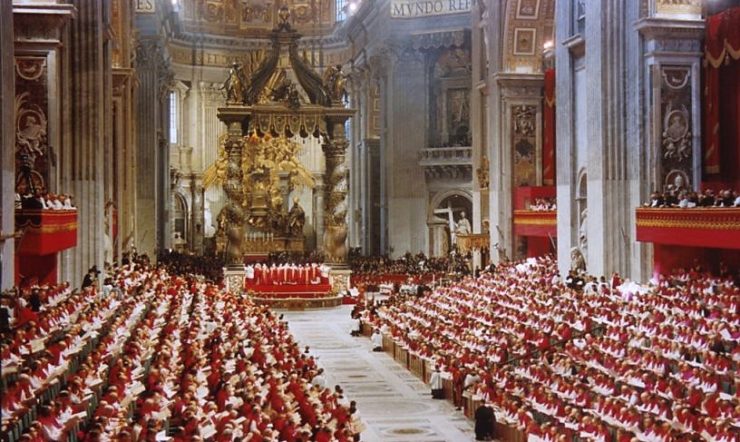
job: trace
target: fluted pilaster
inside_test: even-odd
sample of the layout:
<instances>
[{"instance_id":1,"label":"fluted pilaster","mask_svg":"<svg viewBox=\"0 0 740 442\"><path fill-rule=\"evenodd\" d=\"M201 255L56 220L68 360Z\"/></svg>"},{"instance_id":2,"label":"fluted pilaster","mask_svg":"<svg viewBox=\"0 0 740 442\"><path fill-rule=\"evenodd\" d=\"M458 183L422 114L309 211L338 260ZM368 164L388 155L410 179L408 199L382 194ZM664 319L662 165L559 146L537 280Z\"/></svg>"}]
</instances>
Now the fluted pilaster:
<instances>
[{"instance_id":1,"label":"fluted pilaster","mask_svg":"<svg viewBox=\"0 0 740 442\"><path fill-rule=\"evenodd\" d=\"M14 231L15 156L15 135L13 130L2 130L0 134L0 248L0 290L6 290L14 285L14 257L15 247L14 240L9 237ZM0 2L0 127L6 128L15 127L14 104L12 99L15 95L14 80L15 71L13 56L13 15L11 2Z\"/></svg>"},{"instance_id":2,"label":"fluted pilaster","mask_svg":"<svg viewBox=\"0 0 740 442\"><path fill-rule=\"evenodd\" d=\"M141 39L136 52L136 67L138 79L138 86L136 96L137 139L136 170L137 182L136 223L136 243L140 253L154 254L155 250L168 246L170 241L168 212L169 208L169 164L168 119L167 94L172 82L172 75L160 41L155 38Z\"/></svg>"},{"instance_id":3,"label":"fluted pilaster","mask_svg":"<svg viewBox=\"0 0 740 442\"><path fill-rule=\"evenodd\" d=\"M111 154L112 114L111 110L112 78L110 43L105 36L110 18L107 4L102 1L77 0L71 2L77 9L77 18L70 23L65 45L68 59L65 85L60 85L63 103L62 117L64 125L59 180L59 191L72 193L78 208L78 232L77 247L63 253L61 265L62 278L78 285L88 268L95 265L102 269L105 256L105 158Z\"/></svg>"}]
</instances>

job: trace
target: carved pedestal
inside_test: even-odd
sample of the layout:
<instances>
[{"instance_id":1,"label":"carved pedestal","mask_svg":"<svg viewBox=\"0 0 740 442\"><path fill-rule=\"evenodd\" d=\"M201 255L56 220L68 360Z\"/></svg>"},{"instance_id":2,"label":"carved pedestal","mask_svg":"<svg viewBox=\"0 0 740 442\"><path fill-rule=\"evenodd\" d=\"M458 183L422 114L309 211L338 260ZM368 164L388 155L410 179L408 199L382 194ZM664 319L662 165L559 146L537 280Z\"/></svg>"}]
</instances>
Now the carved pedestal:
<instances>
[{"instance_id":1,"label":"carved pedestal","mask_svg":"<svg viewBox=\"0 0 740 442\"><path fill-rule=\"evenodd\" d=\"M245 273L243 267L238 268L234 267L232 268L224 268L224 281L226 290L231 292L241 294L244 290L244 283Z\"/></svg>"},{"instance_id":2,"label":"carved pedestal","mask_svg":"<svg viewBox=\"0 0 740 442\"><path fill-rule=\"evenodd\" d=\"M345 269L339 268L341 269L332 269L330 272L330 282L332 286L332 293L338 296L344 295L349 288L350 284L351 270Z\"/></svg>"}]
</instances>

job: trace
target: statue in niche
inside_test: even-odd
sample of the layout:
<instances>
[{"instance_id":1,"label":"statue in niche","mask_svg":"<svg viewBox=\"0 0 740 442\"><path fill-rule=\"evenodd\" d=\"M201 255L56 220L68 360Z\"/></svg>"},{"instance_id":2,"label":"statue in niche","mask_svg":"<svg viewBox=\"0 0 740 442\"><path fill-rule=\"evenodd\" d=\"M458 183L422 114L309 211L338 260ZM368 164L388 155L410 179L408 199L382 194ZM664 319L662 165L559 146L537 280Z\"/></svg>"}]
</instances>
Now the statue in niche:
<instances>
[{"instance_id":1,"label":"statue in niche","mask_svg":"<svg viewBox=\"0 0 740 442\"><path fill-rule=\"evenodd\" d=\"M450 143L454 146L465 146L470 145L469 134L469 130L470 112L467 89L455 89L448 92L448 106Z\"/></svg>"},{"instance_id":2,"label":"statue in niche","mask_svg":"<svg viewBox=\"0 0 740 442\"><path fill-rule=\"evenodd\" d=\"M288 228L289 232L292 236L299 237L303 237L303 230L305 223L305 213L299 202L298 196L293 199L293 205L288 214Z\"/></svg>"},{"instance_id":3,"label":"statue in niche","mask_svg":"<svg viewBox=\"0 0 740 442\"><path fill-rule=\"evenodd\" d=\"M455 244L457 244L457 241L462 234L462 236L469 235L472 231L472 227L469 221L466 217L465 211L462 211L459 219L456 224L455 229Z\"/></svg>"},{"instance_id":4,"label":"statue in niche","mask_svg":"<svg viewBox=\"0 0 740 442\"><path fill-rule=\"evenodd\" d=\"M222 88L226 93L226 98L227 104L240 104L244 102L245 82L242 76L241 66L237 62L233 62L229 70L228 76L224 83Z\"/></svg>"},{"instance_id":5,"label":"statue in niche","mask_svg":"<svg viewBox=\"0 0 740 442\"><path fill-rule=\"evenodd\" d=\"M346 89L346 79L341 71L342 66L338 64L336 65L327 67L323 75L322 81L329 94L332 101L343 101L347 94Z\"/></svg>"},{"instance_id":6,"label":"statue in niche","mask_svg":"<svg viewBox=\"0 0 740 442\"><path fill-rule=\"evenodd\" d=\"M583 254L587 253L588 240L587 239L587 207L581 213L580 217L579 232L579 249Z\"/></svg>"}]
</instances>

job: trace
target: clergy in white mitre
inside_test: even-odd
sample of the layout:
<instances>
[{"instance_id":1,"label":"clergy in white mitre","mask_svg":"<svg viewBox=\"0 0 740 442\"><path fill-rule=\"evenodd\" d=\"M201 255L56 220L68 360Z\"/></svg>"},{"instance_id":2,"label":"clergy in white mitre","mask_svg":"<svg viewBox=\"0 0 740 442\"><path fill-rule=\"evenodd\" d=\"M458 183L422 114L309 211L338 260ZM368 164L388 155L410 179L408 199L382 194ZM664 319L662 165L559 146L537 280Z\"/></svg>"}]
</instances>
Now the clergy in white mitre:
<instances>
[{"instance_id":1,"label":"clergy in white mitre","mask_svg":"<svg viewBox=\"0 0 740 442\"><path fill-rule=\"evenodd\" d=\"M299 268L300 268L297 264L293 263L291 263L288 267L288 277L287 279L289 284L297 284L299 280Z\"/></svg>"},{"instance_id":2,"label":"clergy in white mitre","mask_svg":"<svg viewBox=\"0 0 740 442\"><path fill-rule=\"evenodd\" d=\"M255 275L255 271L254 266L250 265L246 265L245 268L245 277L247 281L247 284L252 285L254 282Z\"/></svg>"},{"instance_id":3,"label":"clergy in white mitre","mask_svg":"<svg viewBox=\"0 0 740 442\"><path fill-rule=\"evenodd\" d=\"M320 271L321 283L324 284L330 283L329 282L330 267L324 264L320 264L322 265L319 268Z\"/></svg>"}]
</instances>

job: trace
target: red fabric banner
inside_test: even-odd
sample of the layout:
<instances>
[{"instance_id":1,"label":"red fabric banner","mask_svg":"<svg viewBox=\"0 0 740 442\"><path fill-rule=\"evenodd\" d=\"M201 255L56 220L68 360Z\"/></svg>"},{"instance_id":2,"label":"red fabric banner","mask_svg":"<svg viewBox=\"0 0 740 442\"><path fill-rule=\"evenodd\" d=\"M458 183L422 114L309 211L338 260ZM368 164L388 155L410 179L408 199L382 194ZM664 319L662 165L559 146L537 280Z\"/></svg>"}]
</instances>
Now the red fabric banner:
<instances>
[{"instance_id":1,"label":"red fabric banner","mask_svg":"<svg viewBox=\"0 0 740 442\"><path fill-rule=\"evenodd\" d=\"M720 175L719 178L726 181L738 181L738 172L740 168L740 131L738 121L740 114L740 61L740 7L735 7L707 18L706 27L705 44L703 122L704 137L703 142L703 167L705 175Z\"/></svg>"},{"instance_id":2,"label":"red fabric banner","mask_svg":"<svg viewBox=\"0 0 740 442\"><path fill-rule=\"evenodd\" d=\"M555 171L556 173L555 155L556 141L555 136L556 132L555 125L555 107L556 103L555 90L555 70L553 68L545 70L544 83L543 133L542 175L544 186L551 186L555 185Z\"/></svg>"}]
</instances>

